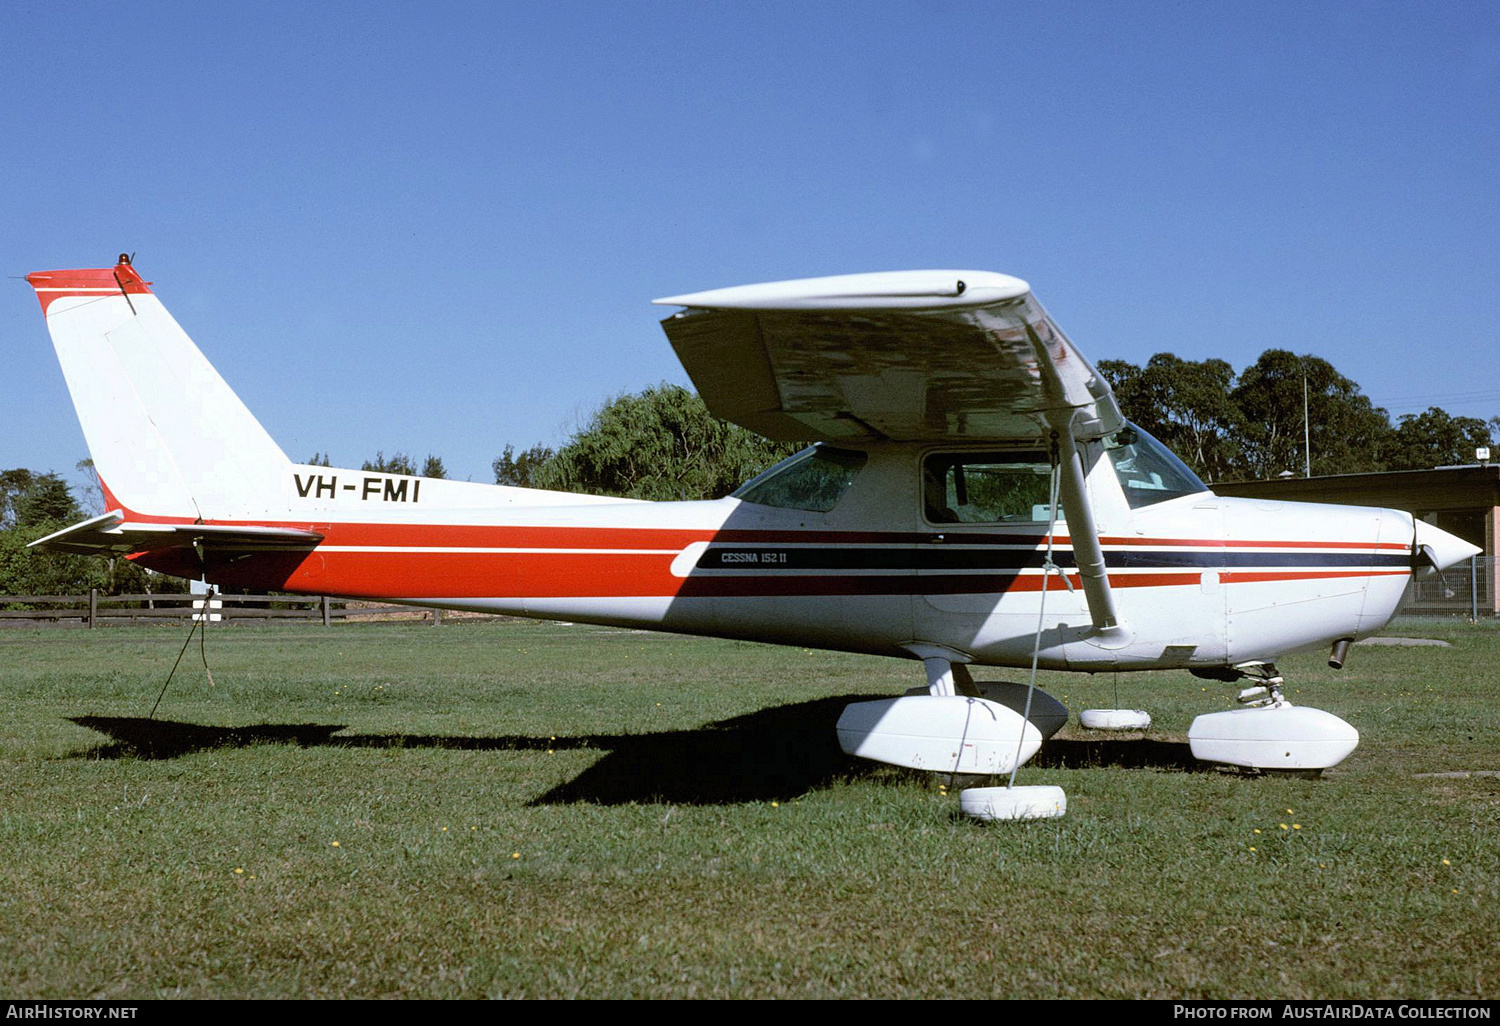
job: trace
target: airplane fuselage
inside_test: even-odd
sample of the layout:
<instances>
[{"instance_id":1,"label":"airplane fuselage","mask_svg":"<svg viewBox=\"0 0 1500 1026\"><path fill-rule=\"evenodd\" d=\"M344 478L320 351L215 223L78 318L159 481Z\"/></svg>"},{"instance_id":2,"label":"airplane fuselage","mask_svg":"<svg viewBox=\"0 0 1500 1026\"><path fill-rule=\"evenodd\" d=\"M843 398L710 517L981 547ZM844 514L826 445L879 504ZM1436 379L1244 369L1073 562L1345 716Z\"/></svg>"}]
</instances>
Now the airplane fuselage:
<instances>
[{"instance_id":1,"label":"airplane fuselage","mask_svg":"<svg viewBox=\"0 0 1500 1026\"><path fill-rule=\"evenodd\" d=\"M1063 335L1020 280L987 272L896 272L748 286L662 301L687 308L662 323L712 409L770 437L825 439L719 501L651 503L293 464L123 257L117 266L31 274L100 477L108 512L33 543L60 551L124 555L154 569L224 585L613 624L920 658L939 679L955 663L1027 666L1036 647L1042 666L1073 670L1224 668L1369 634L1388 622L1416 565L1446 566L1478 550L1399 511L1219 498L1156 441L1126 422L1104 380Z\"/></svg>"},{"instance_id":2,"label":"airplane fuselage","mask_svg":"<svg viewBox=\"0 0 1500 1026\"><path fill-rule=\"evenodd\" d=\"M967 663L1028 666L1039 625L1043 667L1085 670L1220 667L1369 635L1393 616L1412 572L1413 519L1401 511L1226 498L1202 491L1131 508L1110 459L1095 458L1087 479L1121 629L1103 634L1093 626L1064 521L1056 524L1049 573L1047 512L1025 523L938 521L923 493L922 467L974 448L894 443L860 449L866 460L829 510L780 507L733 497L713 501L645 503L305 466L289 470L284 510L223 521L302 527L323 536L316 547L281 545L217 564L208 552L207 578L221 586L392 600L426 606L669 630L900 656L945 649ZM166 572L193 574L179 549L139 558Z\"/></svg>"}]
</instances>

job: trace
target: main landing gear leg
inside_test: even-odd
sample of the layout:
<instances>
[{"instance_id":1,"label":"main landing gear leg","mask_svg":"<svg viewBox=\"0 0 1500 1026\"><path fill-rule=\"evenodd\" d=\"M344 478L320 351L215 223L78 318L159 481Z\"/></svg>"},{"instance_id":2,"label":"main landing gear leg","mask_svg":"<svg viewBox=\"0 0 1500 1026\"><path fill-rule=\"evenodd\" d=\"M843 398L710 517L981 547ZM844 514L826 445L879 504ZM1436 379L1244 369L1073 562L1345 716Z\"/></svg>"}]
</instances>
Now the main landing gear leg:
<instances>
[{"instance_id":1,"label":"main landing gear leg","mask_svg":"<svg viewBox=\"0 0 1500 1026\"><path fill-rule=\"evenodd\" d=\"M929 658L924 660L929 683L927 687L914 687L905 692L906 696L959 697L981 698L1005 707L1018 714L1026 715L1027 685L1011 682L976 682L966 664L952 662L945 658ZM1050 694L1037 689L1032 695L1029 721L1046 740L1066 725L1068 710Z\"/></svg>"},{"instance_id":2,"label":"main landing gear leg","mask_svg":"<svg viewBox=\"0 0 1500 1026\"><path fill-rule=\"evenodd\" d=\"M980 697L980 693L966 665L954 662L942 657L932 657L924 659L928 685L926 693L932 696L949 696L960 695L970 697Z\"/></svg>"},{"instance_id":3,"label":"main landing gear leg","mask_svg":"<svg viewBox=\"0 0 1500 1026\"><path fill-rule=\"evenodd\" d=\"M1250 662L1217 672L1194 672L1198 675L1230 682L1255 682L1241 690L1237 697L1243 708L1197 716L1188 730L1193 757L1204 761L1269 772L1287 772L1314 777L1343 761L1358 745L1358 731L1342 719L1323 710L1293 705L1284 694L1284 680L1272 662Z\"/></svg>"}]
</instances>

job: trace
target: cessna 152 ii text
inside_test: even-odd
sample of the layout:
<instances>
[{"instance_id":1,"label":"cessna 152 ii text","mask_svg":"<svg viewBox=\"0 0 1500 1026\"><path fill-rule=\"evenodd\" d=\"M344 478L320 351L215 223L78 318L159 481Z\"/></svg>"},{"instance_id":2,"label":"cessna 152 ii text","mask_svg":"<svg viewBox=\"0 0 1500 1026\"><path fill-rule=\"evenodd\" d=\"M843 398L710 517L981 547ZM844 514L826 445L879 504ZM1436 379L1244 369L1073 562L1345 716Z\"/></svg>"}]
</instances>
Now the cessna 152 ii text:
<instances>
[{"instance_id":1,"label":"cessna 152 ii text","mask_svg":"<svg viewBox=\"0 0 1500 1026\"><path fill-rule=\"evenodd\" d=\"M838 726L846 750L892 763L966 774L1013 773L1067 717L1060 704L1011 685L976 685L969 666L1031 667L1088 672L1179 668L1228 682L1247 681L1247 708L1200 717L1189 734L1200 759L1268 769L1319 770L1342 760L1358 741L1353 728L1331 714L1286 703L1273 660L1291 650L1328 646L1337 665L1349 643L1379 630L1393 614L1413 573L1444 568L1478 550L1401 511L1216 497L1176 456L1123 418L1108 385L1051 320L1021 279L983 271L920 271L851 275L737 287L671 297L664 331L712 412L770 438L816 443L717 501L646 502L293 464L122 256L114 267L31 274L97 471L108 512L36 542L43 549L127 556L152 569L220 584L740 638L919 659L927 680L916 694L851 705Z\"/></svg>"}]
</instances>

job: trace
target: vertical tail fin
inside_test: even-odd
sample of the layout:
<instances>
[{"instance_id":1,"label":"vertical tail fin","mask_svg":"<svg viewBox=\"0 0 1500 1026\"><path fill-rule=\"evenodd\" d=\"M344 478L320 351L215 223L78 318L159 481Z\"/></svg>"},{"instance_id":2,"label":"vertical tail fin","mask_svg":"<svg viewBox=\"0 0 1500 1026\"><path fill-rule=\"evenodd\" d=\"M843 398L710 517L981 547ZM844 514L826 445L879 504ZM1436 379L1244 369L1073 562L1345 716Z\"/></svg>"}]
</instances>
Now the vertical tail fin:
<instances>
[{"instance_id":1,"label":"vertical tail fin","mask_svg":"<svg viewBox=\"0 0 1500 1026\"><path fill-rule=\"evenodd\" d=\"M290 461L142 280L124 254L113 268L36 272L26 278L36 289L95 467L113 501L138 516L186 517L205 520L253 514L279 504Z\"/></svg>"}]
</instances>

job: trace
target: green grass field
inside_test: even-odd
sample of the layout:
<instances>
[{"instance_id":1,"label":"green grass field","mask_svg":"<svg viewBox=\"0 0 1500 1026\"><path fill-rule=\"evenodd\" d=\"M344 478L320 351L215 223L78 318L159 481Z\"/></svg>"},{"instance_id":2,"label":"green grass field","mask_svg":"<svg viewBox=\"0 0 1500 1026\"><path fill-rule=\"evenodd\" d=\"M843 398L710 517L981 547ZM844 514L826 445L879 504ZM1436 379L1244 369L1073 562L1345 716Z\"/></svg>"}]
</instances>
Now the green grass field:
<instances>
[{"instance_id":1,"label":"green grass field","mask_svg":"<svg viewBox=\"0 0 1500 1026\"><path fill-rule=\"evenodd\" d=\"M1285 661L1291 699L1334 711L1359 727L1363 743L1345 764L1318 780L1249 777L1195 766L1185 750L1191 717L1230 705L1234 689L1178 673L1085 677L1043 673L1041 685L1073 709L1120 705L1148 708L1156 721L1145 737L1111 738L1069 726L1021 774L1020 782L1061 784L1069 798L1062 820L987 825L966 819L936 779L845 759L832 726L849 698L892 695L921 680L918 663L576 626L487 622L220 628L207 639L212 687L192 646L153 723L145 719L184 638L180 627L0 631L0 993L12 997L1406 997L1500 997L1500 712L1500 632L1457 625L1406 623L1392 633L1447 638L1452 649L1357 647L1340 673L1314 655Z\"/></svg>"}]
</instances>

